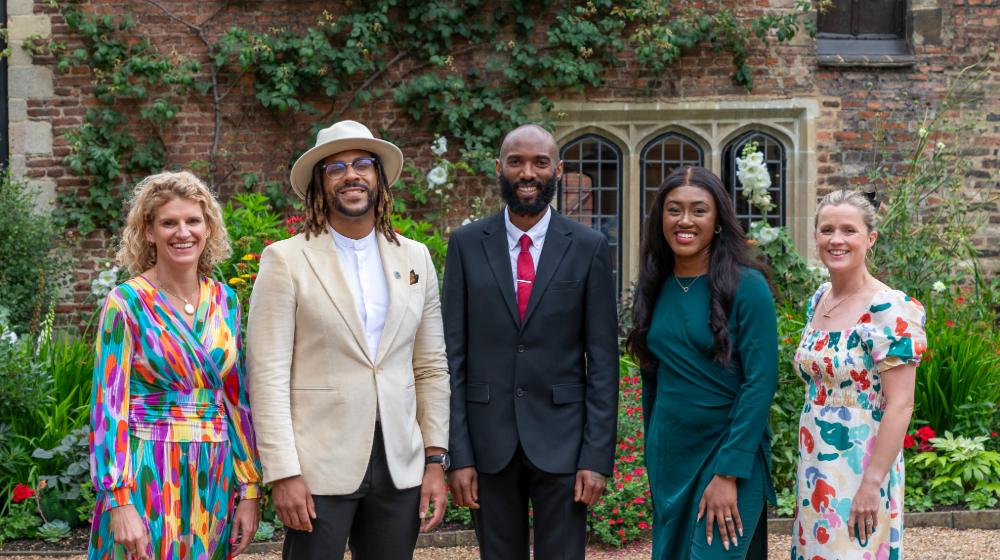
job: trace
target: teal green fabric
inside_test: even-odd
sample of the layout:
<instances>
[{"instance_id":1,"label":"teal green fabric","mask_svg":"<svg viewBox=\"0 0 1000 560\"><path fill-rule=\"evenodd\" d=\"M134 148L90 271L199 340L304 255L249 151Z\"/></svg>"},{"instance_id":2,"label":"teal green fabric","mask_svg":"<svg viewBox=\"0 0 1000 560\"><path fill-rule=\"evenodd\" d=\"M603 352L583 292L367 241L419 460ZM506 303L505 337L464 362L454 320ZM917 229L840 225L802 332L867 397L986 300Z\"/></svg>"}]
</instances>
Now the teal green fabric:
<instances>
[{"instance_id":1,"label":"teal green fabric","mask_svg":"<svg viewBox=\"0 0 1000 560\"><path fill-rule=\"evenodd\" d=\"M666 281L656 302L646 345L661 364L656 372L642 371L645 432L645 458L653 503L653 559L743 559L766 499L776 504L770 473L771 446L768 418L778 379L778 338L774 301L764 278L758 272L745 270L729 318L733 343L732 360L727 369L713 360L712 335L708 322L710 296L705 277L679 279L690 291L684 292L672 275ZM711 546L706 543L705 519L697 522L698 505L705 489L715 474L737 477L738 507L745 537L725 551L716 526Z\"/></svg>"}]
</instances>

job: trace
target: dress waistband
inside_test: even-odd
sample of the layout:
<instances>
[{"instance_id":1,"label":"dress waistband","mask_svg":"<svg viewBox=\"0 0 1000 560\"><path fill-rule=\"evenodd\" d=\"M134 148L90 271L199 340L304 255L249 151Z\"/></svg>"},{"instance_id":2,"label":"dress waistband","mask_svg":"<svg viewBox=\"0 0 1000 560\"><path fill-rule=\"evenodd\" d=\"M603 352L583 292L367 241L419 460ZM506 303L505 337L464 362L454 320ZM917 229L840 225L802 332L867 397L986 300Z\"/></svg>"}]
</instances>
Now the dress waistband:
<instances>
[{"instance_id":1,"label":"dress waistband","mask_svg":"<svg viewBox=\"0 0 1000 560\"><path fill-rule=\"evenodd\" d=\"M215 442L228 441L228 423L221 390L207 389L189 389L189 390L144 394L131 394L129 404L129 428L132 435L141 439L156 441L189 442L202 441Z\"/></svg>"}]
</instances>

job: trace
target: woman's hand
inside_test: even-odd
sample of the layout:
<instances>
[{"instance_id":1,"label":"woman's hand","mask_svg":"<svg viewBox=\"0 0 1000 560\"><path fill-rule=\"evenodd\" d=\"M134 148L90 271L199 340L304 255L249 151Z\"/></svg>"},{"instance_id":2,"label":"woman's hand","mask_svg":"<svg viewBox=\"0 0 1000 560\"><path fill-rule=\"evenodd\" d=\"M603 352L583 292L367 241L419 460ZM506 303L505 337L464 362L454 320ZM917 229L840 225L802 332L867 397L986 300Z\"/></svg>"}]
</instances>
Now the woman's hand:
<instances>
[{"instance_id":1,"label":"woman's hand","mask_svg":"<svg viewBox=\"0 0 1000 560\"><path fill-rule=\"evenodd\" d=\"M259 520L259 499L244 499L240 501L234 514L230 535L230 542L233 547L231 551L231 557L235 557L242 553L253 540L258 528Z\"/></svg>"},{"instance_id":2,"label":"woman's hand","mask_svg":"<svg viewBox=\"0 0 1000 560\"><path fill-rule=\"evenodd\" d=\"M737 506L737 490L735 477L729 477L721 475L715 475L703 493L699 506L698 521L707 514L706 531L708 545L711 545L713 537L713 523L717 522L722 539L724 548L729 550L729 538L734 546L738 546L737 533L743 537L743 529Z\"/></svg>"},{"instance_id":3,"label":"woman's hand","mask_svg":"<svg viewBox=\"0 0 1000 560\"><path fill-rule=\"evenodd\" d=\"M150 541L147 530L135 508L132 504L121 506L111 509L112 535L115 543L121 544L130 555L144 560L149 560L148 548Z\"/></svg>"},{"instance_id":4,"label":"woman's hand","mask_svg":"<svg viewBox=\"0 0 1000 560\"><path fill-rule=\"evenodd\" d=\"M848 533L851 540L855 539L855 523L858 525L857 534L864 537L866 544L878 525L878 513L881 500L879 484L869 482L864 478L851 503L851 509L847 523Z\"/></svg>"}]
</instances>

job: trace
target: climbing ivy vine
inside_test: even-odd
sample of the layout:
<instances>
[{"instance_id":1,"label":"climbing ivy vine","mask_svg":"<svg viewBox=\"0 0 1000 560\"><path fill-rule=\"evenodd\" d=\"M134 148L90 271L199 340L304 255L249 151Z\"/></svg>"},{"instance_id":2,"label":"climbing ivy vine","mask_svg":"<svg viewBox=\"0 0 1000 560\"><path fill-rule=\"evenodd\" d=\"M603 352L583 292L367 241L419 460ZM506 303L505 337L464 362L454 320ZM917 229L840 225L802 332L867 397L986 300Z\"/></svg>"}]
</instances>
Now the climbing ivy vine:
<instances>
[{"instance_id":1,"label":"climbing ivy vine","mask_svg":"<svg viewBox=\"0 0 1000 560\"><path fill-rule=\"evenodd\" d=\"M803 30L814 36L816 30L808 12L830 0L797 0L789 11L746 18L737 8L706 10L670 0L511 0L501 3L484 0L346 0L341 13L323 12L313 25L252 29L223 26L216 17L238 3L225 0L202 23L187 21L156 0L142 0L183 25L204 44L209 55L197 60L151 46L131 15L93 15L76 2L60 4L68 25L83 37L83 47L68 53L64 44L28 42L27 49L56 53L60 72L83 66L90 70L99 104L89 109L84 125L65 134L72 152L63 161L78 175L88 177L89 187L60 197L56 217L65 225L74 224L84 234L98 227L115 228L121 216L121 203L138 177L166 167L169 147L163 142L181 109L172 99L187 99L213 108L214 136L211 151L190 165L215 188L237 171L247 189L263 189L279 206L288 194L280 184L241 170L222 141L226 130L238 130L261 109L282 121L288 141L302 140L307 133L294 125L297 114L308 114L314 125L308 137L364 104L389 99L429 131L459 141L465 166L488 173L502 135L522 123L551 121L553 104L546 93L601 86L607 70L621 65L622 52L634 51L642 78L652 84L689 49L704 46L733 58L732 82L752 91L754 80L746 51L755 42L787 41ZM225 103L243 76L252 76L256 104L238 113ZM379 132L392 141L396 119ZM270 162L276 171L290 162ZM542 114L526 113L536 103Z\"/></svg>"}]
</instances>

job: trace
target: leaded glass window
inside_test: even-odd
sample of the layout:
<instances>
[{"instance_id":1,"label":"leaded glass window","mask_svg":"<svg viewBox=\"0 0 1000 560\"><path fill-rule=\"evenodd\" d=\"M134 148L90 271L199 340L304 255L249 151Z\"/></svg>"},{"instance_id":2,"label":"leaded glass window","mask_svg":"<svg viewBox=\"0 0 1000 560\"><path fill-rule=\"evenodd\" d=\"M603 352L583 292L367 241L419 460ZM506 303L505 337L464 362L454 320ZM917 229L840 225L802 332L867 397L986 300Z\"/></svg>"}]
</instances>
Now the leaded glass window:
<instances>
[{"instance_id":1,"label":"leaded glass window","mask_svg":"<svg viewBox=\"0 0 1000 560\"><path fill-rule=\"evenodd\" d=\"M745 231L749 231L750 223L764 220L772 227L785 226L785 183L786 159L784 146L771 135L758 131L751 131L730 142L723 151L723 184L727 186L735 206L737 216ZM774 208L764 211L749 204L747 199L743 194L742 185L738 180L736 170L736 158L742 158L742 152L745 145L754 141L758 143L757 151L762 153L771 179L771 185L768 190Z\"/></svg>"},{"instance_id":2,"label":"leaded glass window","mask_svg":"<svg viewBox=\"0 0 1000 560\"><path fill-rule=\"evenodd\" d=\"M679 167L684 166L704 166L704 155L700 146L688 138L678 133L670 132L655 139L646 145L641 154L642 180L641 215L644 219L659 187L669 174Z\"/></svg>"}]
</instances>

